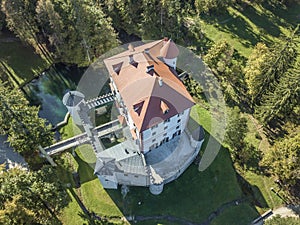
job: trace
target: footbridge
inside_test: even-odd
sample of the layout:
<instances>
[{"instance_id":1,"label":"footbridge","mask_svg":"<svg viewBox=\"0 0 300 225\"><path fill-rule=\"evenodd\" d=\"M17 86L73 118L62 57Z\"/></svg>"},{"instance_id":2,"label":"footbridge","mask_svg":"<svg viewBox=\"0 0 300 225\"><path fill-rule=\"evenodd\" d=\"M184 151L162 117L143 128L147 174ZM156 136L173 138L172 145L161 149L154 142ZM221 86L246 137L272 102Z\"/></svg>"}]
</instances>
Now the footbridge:
<instances>
[{"instance_id":1,"label":"footbridge","mask_svg":"<svg viewBox=\"0 0 300 225\"><path fill-rule=\"evenodd\" d=\"M86 132L83 133L75 136L65 140L59 142L45 148L46 153L51 156L52 155L60 153L70 148L75 147L76 147L83 144L90 143L90 140ZM93 129L97 134L99 138L110 134L114 132L122 130L122 126L120 124L118 119L112 121L102 125L98 126Z\"/></svg>"}]
</instances>

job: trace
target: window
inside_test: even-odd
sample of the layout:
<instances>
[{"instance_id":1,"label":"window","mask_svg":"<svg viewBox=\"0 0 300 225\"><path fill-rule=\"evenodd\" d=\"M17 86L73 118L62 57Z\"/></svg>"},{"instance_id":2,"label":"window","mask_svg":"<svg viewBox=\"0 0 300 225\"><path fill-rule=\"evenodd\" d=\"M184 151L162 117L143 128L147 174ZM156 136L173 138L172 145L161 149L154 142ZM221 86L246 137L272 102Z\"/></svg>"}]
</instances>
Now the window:
<instances>
[{"instance_id":1,"label":"window","mask_svg":"<svg viewBox=\"0 0 300 225\"><path fill-rule=\"evenodd\" d=\"M164 129L165 130L169 127L167 126L165 126Z\"/></svg>"},{"instance_id":2,"label":"window","mask_svg":"<svg viewBox=\"0 0 300 225\"><path fill-rule=\"evenodd\" d=\"M163 122L166 123L170 122L170 118L168 118L168 119Z\"/></svg>"},{"instance_id":3,"label":"window","mask_svg":"<svg viewBox=\"0 0 300 225\"><path fill-rule=\"evenodd\" d=\"M163 136L166 136L167 134L168 133L164 133Z\"/></svg>"},{"instance_id":4,"label":"window","mask_svg":"<svg viewBox=\"0 0 300 225\"><path fill-rule=\"evenodd\" d=\"M177 123L180 123L181 121L181 119L178 119Z\"/></svg>"},{"instance_id":5,"label":"window","mask_svg":"<svg viewBox=\"0 0 300 225\"><path fill-rule=\"evenodd\" d=\"M156 135L156 132L154 132L153 131L152 136Z\"/></svg>"},{"instance_id":6,"label":"window","mask_svg":"<svg viewBox=\"0 0 300 225\"><path fill-rule=\"evenodd\" d=\"M151 129L154 129L158 127L158 124L157 124L153 126L152 125Z\"/></svg>"},{"instance_id":7,"label":"window","mask_svg":"<svg viewBox=\"0 0 300 225\"><path fill-rule=\"evenodd\" d=\"M177 126L176 129L179 129L180 126Z\"/></svg>"},{"instance_id":8,"label":"window","mask_svg":"<svg viewBox=\"0 0 300 225\"><path fill-rule=\"evenodd\" d=\"M153 139L152 142L155 142L156 140L157 139Z\"/></svg>"}]
</instances>

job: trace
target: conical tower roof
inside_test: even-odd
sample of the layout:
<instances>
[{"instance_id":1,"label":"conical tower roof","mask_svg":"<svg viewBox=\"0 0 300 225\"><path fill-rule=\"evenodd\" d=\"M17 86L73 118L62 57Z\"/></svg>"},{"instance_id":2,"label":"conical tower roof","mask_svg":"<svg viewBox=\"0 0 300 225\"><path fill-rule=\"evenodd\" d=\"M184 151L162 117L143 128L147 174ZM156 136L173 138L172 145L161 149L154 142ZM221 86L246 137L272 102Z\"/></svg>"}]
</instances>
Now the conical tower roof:
<instances>
[{"instance_id":1,"label":"conical tower roof","mask_svg":"<svg viewBox=\"0 0 300 225\"><path fill-rule=\"evenodd\" d=\"M162 47L160 51L160 55L165 58L170 59L176 58L179 54L179 50L174 42L170 39L166 44L165 43L163 47Z\"/></svg>"}]
</instances>

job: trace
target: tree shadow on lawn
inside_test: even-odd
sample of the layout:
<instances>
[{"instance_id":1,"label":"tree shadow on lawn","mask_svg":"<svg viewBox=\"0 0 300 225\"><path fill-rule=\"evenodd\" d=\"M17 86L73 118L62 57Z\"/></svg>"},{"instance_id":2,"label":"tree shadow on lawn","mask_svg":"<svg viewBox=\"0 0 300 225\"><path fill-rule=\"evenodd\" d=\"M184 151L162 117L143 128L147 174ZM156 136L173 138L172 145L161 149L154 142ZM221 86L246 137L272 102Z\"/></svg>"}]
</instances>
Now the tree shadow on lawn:
<instances>
[{"instance_id":1,"label":"tree shadow on lawn","mask_svg":"<svg viewBox=\"0 0 300 225\"><path fill-rule=\"evenodd\" d=\"M78 171L80 179L80 183L83 184L83 183L91 181L97 178L96 174L95 176L94 173L94 166L96 166L92 163L88 163L82 159L80 155L77 154L77 152L76 152L76 156L74 157L78 164Z\"/></svg>"},{"instance_id":2,"label":"tree shadow on lawn","mask_svg":"<svg viewBox=\"0 0 300 225\"><path fill-rule=\"evenodd\" d=\"M247 8L241 13L245 16L261 30L262 28L263 32L271 35L275 37L280 37L278 36L282 33L281 32L278 25L279 25L280 21L279 19L272 15L259 14L259 13L253 6L249 5L248 4Z\"/></svg>"},{"instance_id":3,"label":"tree shadow on lawn","mask_svg":"<svg viewBox=\"0 0 300 225\"><path fill-rule=\"evenodd\" d=\"M279 25L284 26L282 27L295 26L299 23L300 23L300 4L292 4L287 7L283 7L282 5L269 4L271 3L267 1L265 1L261 4L264 9L270 11L274 16L275 14L275 22Z\"/></svg>"},{"instance_id":4,"label":"tree shadow on lawn","mask_svg":"<svg viewBox=\"0 0 300 225\"><path fill-rule=\"evenodd\" d=\"M126 216L173 216L195 222L200 224L206 221L221 207L235 200L247 199L245 203L249 206L250 211L244 210L243 215L235 215L238 221L244 221L248 224L259 215L254 205L261 207L268 207L261 193L256 186L251 186L247 181L243 181L252 189L255 190L255 194L246 192L239 182L228 151L225 147L221 147L217 156L213 163L205 171L200 172L197 165L193 164L176 180L164 186L164 191L158 196L152 195L147 187L129 187L129 191L125 198L122 197L120 190L111 190L107 189L106 191L120 210ZM236 210L240 207L238 204L233 206L231 205L223 211Z\"/></svg>"},{"instance_id":5,"label":"tree shadow on lawn","mask_svg":"<svg viewBox=\"0 0 300 225\"><path fill-rule=\"evenodd\" d=\"M227 11L220 16L210 17L206 16L201 19L203 19L208 23L213 23L215 27L221 31L229 33L234 37L241 39L241 43L246 47L255 46L257 42L261 41L261 36L258 35L253 32L251 27L249 25L244 19L239 16L234 16L232 15Z\"/></svg>"}]
</instances>

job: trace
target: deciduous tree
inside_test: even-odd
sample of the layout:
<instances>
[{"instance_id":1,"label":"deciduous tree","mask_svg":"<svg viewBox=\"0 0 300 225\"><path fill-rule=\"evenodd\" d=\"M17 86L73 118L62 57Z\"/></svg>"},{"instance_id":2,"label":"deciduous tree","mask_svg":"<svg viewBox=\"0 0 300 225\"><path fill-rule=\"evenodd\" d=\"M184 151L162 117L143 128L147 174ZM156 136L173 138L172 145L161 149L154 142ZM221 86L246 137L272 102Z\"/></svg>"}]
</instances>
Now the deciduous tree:
<instances>
[{"instance_id":1,"label":"deciduous tree","mask_svg":"<svg viewBox=\"0 0 300 225\"><path fill-rule=\"evenodd\" d=\"M281 140L277 141L265 154L263 159L262 164L266 166L269 172L280 180L281 180L284 185L290 186L295 185L300 176L300 133L287 136Z\"/></svg>"},{"instance_id":2,"label":"deciduous tree","mask_svg":"<svg viewBox=\"0 0 300 225\"><path fill-rule=\"evenodd\" d=\"M0 224L60 224L59 220L56 218L56 214L64 207L68 204L69 199L67 194L57 177L52 167L47 166L36 172L31 172L15 168L7 171L3 171L0 175L0 180L1 184L0 189Z\"/></svg>"}]
</instances>

